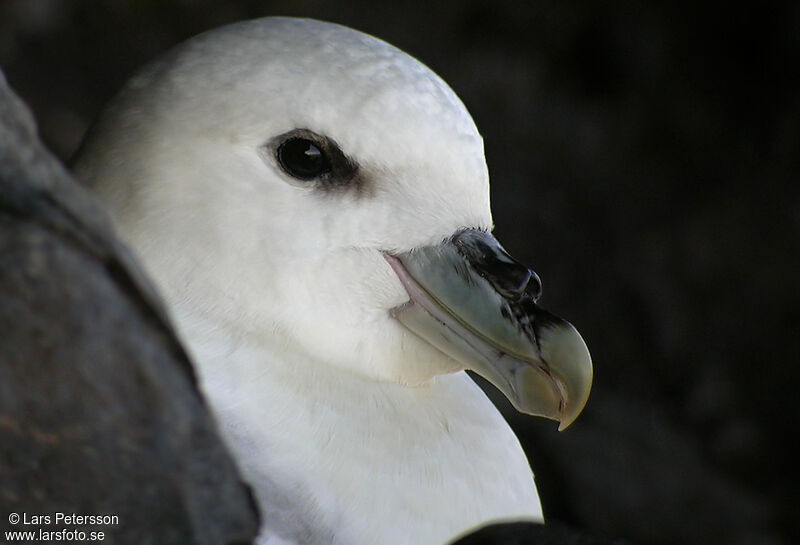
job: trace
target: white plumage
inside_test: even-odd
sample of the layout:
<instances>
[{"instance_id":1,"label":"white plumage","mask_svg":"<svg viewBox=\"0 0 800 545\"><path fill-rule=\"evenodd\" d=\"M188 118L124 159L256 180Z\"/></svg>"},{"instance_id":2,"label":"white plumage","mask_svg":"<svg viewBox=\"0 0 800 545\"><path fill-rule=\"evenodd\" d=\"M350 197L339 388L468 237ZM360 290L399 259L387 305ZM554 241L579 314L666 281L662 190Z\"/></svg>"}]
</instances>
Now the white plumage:
<instances>
[{"instance_id":1,"label":"white plumage","mask_svg":"<svg viewBox=\"0 0 800 545\"><path fill-rule=\"evenodd\" d=\"M486 230L491 227L488 180L481 138L462 103L442 80L415 60L388 44L344 27L308 20L269 18L229 26L194 38L140 72L111 104L89 136L76 163L76 172L105 203L121 236L131 244L159 285L198 369L202 388L242 471L255 490L263 521L261 543L334 544L440 544L475 526L496 519L542 519L534 478L518 441L500 414L455 361L406 329L389 312L410 298L383 255L438 243L464 228ZM329 187L291 177L280 165L269 142L298 128L326 136L358 165L356 187Z\"/></svg>"}]
</instances>

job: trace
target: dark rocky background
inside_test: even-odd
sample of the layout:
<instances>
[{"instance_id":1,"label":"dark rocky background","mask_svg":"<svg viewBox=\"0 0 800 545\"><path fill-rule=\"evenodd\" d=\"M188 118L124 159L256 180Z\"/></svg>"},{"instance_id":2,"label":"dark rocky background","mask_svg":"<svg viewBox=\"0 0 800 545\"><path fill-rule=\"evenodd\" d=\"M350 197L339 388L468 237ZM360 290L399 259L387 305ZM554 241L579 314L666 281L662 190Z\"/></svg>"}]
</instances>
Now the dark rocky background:
<instances>
[{"instance_id":1,"label":"dark rocky background","mask_svg":"<svg viewBox=\"0 0 800 545\"><path fill-rule=\"evenodd\" d=\"M506 413L530 452L548 518L589 532L643 544L786 544L800 542L794 435L800 427L799 378L800 290L795 284L800 272L800 4L667 3L515 2L509 0L427 1L388 4L365 0L330 1L4 0L0 4L0 63L10 83L34 110L43 139L62 160L71 156L92 118L137 67L179 41L208 28L246 18L275 14L308 16L342 23L381 37L421 59L448 81L469 107L486 141L498 237L512 254L533 266L544 280L544 305L571 320L585 336L595 361L595 387L585 414L563 434L550 423Z\"/></svg>"}]
</instances>

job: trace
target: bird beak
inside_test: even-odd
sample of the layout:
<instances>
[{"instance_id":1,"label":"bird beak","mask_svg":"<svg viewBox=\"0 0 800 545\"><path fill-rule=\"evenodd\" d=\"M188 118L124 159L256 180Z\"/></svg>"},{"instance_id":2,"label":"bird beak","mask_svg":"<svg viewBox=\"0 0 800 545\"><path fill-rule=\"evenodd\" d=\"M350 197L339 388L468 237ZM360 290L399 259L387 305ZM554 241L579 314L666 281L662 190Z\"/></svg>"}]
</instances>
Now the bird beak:
<instances>
[{"instance_id":1,"label":"bird beak","mask_svg":"<svg viewBox=\"0 0 800 545\"><path fill-rule=\"evenodd\" d=\"M578 417L589 397L593 373L590 354L581 336L571 324L536 305L542 287L535 273L512 258L491 234L476 230L464 230L439 245L419 248L400 254L383 254L408 292L410 301L391 310L393 316L414 333L446 354L482 376L499 388L519 411L559 421L559 430L565 429Z\"/></svg>"}]
</instances>

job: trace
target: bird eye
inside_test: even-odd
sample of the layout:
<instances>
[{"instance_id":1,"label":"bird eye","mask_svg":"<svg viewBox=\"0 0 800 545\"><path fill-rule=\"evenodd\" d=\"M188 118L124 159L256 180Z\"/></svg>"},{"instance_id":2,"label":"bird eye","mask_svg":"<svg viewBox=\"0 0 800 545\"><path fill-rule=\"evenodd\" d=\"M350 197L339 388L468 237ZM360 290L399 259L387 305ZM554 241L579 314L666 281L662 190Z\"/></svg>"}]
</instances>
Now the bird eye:
<instances>
[{"instance_id":1,"label":"bird eye","mask_svg":"<svg viewBox=\"0 0 800 545\"><path fill-rule=\"evenodd\" d=\"M293 177L303 180L312 180L330 172L332 167L329 159L321 147L307 138L292 137L281 143L277 149L277 158L283 170Z\"/></svg>"}]
</instances>

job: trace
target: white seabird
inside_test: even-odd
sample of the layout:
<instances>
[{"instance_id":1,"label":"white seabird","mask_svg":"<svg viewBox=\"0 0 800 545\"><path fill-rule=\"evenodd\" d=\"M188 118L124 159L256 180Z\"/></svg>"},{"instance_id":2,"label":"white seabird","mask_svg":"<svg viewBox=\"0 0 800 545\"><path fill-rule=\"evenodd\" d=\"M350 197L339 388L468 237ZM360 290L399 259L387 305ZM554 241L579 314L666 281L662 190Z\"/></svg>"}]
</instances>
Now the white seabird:
<instances>
[{"instance_id":1,"label":"white seabird","mask_svg":"<svg viewBox=\"0 0 800 545\"><path fill-rule=\"evenodd\" d=\"M529 463L513 431L463 369L473 369L496 384L520 410L569 423L577 417L588 397L592 372L589 354L579 334L567 323L535 306L540 288L536 275L512 259L492 236L488 178L481 137L463 104L441 79L416 60L384 42L344 27L310 20L269 18L227 26L189 40L133 77L88 134L74 169L104 202L119 233L136 251L160 288L197 367L202 388L244 476L254 489L264 523L259 543L334 544L440 544L473 527L494 520L543 518Z\"/></svg>"}]
</instances>

